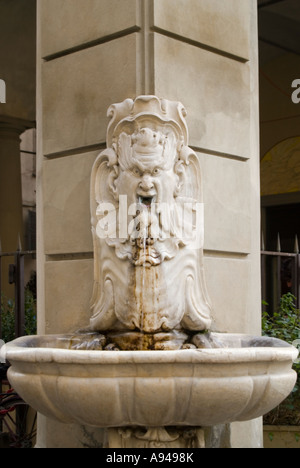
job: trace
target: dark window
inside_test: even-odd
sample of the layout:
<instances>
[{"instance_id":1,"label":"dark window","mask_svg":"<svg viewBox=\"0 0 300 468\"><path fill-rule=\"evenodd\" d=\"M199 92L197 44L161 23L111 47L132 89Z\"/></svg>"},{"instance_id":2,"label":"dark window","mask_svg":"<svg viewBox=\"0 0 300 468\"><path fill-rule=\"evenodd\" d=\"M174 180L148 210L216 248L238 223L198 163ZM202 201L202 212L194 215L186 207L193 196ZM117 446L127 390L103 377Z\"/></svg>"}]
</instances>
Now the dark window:
<instances>
[{"instance_id":1,"label":"dark window","mask_svg":"<svg viewBox=\"0 0 300 468\"><path fill-rule=\"evenodd\" d=\"M298 239L300 239L300 204L292 204L288 205L284 205L266 208L266 250L273 251L277 251L278 238L278 234L280 234L281 251L286 252L293 253L295 245L295 236L298 235Z\"/></svg>"}]
</instances>

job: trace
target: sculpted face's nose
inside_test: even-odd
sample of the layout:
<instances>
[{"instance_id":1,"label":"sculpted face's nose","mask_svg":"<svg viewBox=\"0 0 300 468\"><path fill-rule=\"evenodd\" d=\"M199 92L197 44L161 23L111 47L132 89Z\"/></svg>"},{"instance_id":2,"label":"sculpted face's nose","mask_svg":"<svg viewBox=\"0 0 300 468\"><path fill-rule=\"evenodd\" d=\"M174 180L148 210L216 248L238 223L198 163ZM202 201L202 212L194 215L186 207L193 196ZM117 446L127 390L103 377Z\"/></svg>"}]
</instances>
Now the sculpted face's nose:
<instances>
[{"instance_id":1,"label":"sculpted face's nose","mask_svg":"<svg viewBox=\"0 0 300 468\"><path fill-rule=\"evenodd\" d=\"M154 185L151 177L149 174L145 174L142 179L142 180L139 185L139 188L144 191L147 192L153 189L154 187Z\"/></svg>"}]
</instances>

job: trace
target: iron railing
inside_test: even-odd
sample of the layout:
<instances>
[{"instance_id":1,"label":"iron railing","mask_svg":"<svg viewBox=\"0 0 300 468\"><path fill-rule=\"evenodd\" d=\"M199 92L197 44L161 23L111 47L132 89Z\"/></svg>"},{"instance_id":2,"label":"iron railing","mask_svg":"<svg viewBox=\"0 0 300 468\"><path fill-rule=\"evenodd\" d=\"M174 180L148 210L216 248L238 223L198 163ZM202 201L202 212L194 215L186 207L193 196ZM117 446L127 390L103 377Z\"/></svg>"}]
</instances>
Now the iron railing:
<instances>
[{"instance_id":1,"label":"iron railing","mask_svg":"<svg viewBox=\"0 0 300 468\"><path fill-rule=\"evenodd\" d=\"M262 298L269 306L269 310L271 313L277 311L280 302L280 298L285 294L291 292L296 298L296 303L298 310L300 307L300 259L298 237L295 238L295 245L293 253L282 252L281 249L280 235L278 234L277 251L268 251L264 250L264 245L262 245L261 260L262 286Z\"/></svg>"},{"instance_id":2,"label":"iron railing","mask_svg":"<svg viewBox=\"0 0 300 468\"><path fill-rule=\"evenodd\" d=\"M36 255L36 251L23 251L20 245L15 252L2 252L0 244L0 298L2 298L3 288L3 280L5 280L5 272L6 274L6 280L9 284L14 285L15 316L15 337L17 338L25 335L25 302L24 293L25 289L24 278L24 260L27 255L33 257ZM3 258L12 258L12 261L9 265L8 271L3 272L2 268ZM2 322L1 318L2 314L2 309L0 306L0 340L2 336Z\"/></svg>"},{"instance_id":3,"label":"iron railing","mask_svg":"<svg viewBox=\"0 0 300 468\"><path fill-rule=\"evenodd\" d=\"M15 339L25 335L25 286L24 282L25 260L26 255L35 258L36 251L23 251L20 244L15 252L2 252L0 243L0 340L2 337L2 315L3 311L2 306L4 301L2 301L3 285L4 281L14 286ZM1 412L0 423L0 436L3 430L5 422L3 418L6 416L14 423L15 439L14 437L15 445L9 446L23 447L25 442L28 438L28 432L26 427L28 407L20 397L16 396L16 405L11 407L7 410L3 407L3 403L6 393L2 394L3 382L6 382L6 372L9 365L0 364L0 392L1 396L0 401ZM9 267L3 272L3 258L12 258L11 263L5 262ZM11 418L8 411L15 410L15 417ZM10 436L13 431L10 427ZM10 424L5 427L9 428Z\"/></svg>"}]
</instances>

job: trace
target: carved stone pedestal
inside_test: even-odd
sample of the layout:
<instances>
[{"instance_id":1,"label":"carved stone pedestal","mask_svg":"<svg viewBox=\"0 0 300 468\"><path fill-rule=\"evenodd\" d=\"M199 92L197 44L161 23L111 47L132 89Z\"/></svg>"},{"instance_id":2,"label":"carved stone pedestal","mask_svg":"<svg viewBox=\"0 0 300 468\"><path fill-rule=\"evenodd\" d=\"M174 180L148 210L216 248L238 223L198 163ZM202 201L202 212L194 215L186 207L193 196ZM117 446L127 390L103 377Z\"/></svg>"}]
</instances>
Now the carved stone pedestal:
<instances>
[{"instance_id":1,"label":"carved stone pedestal","mask_svg":"<svg viewBox=\"0 0 300 468\"><path fill-rule=\"evenodd\" d=\"M154 449L159 448L180 448L184 449L193 448L205 448L205 443L204 430L196 427L167 427L169 428L161 427L139 428L130 427L126 428L113 428L108 430L108 448L150 448Z\"/></svg>"}]
</instances>

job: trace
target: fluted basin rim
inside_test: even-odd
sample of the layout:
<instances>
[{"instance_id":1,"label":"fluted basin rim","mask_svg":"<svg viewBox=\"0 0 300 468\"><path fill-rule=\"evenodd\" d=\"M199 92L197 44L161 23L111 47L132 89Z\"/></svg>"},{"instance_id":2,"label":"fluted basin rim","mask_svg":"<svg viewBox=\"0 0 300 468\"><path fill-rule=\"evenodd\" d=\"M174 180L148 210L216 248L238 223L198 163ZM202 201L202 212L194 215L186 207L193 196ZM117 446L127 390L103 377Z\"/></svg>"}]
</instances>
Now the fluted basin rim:
<instances>
[{"instance_id":1,"label":"fluted basin rim","mask_svg":"<svg viewBox=\"0 0 300 468\"><path fill-rule=\"evenodd\" d=\"M258 338L251 335L229 334L216 334L220 338L225 339L229 346L224 348L168 351L97 351L64 349L56 346L61 342L62 346L67 338L73 335L46 335L21 337L5 345L1 350L1 355L5 360L24 362L51 362L75 364L100 364L123 364L131 362L136 364L165 363L201 363L250 362L275 361L297 360L298 350L292 346L280 340L269 338ZM269 342L270 346L258 346L260 340L265 344ZM241 346L231 346L234 341ZM250 346L254 339L257 345Z\"/></svg>"},{"instance_id":2,"label":"fluted basin rim","mask_svg":"<svg viewBox=\"0 0 300 468\"><path fill-rule=\"evenodd\" d=\"M225 347L214 349L195 349L172 351L102 351L66 349L72 345L72 335L50 335L19 338L1 348L1 355L12 364L7 374L11 384L28 404L46 416L65 423L75 423L98 427L116 427L139 426L151 427L170 426L208 426L257 418L277 406L292 390L296 381L296 373L292 369L292 365L298 354L297 349L279 340L255 337L248 335L216 334L215 339Z\"/></svg>"}]
</instances>

